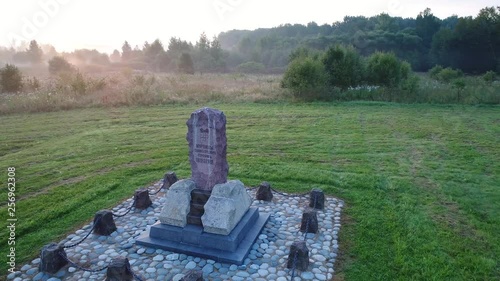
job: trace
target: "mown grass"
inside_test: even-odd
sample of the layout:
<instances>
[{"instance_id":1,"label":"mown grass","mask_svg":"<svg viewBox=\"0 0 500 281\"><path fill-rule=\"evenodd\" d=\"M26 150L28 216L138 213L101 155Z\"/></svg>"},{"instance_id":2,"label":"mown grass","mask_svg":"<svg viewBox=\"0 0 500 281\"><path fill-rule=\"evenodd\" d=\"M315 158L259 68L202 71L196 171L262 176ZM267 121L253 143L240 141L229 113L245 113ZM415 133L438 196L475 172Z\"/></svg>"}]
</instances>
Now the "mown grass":
<instances>
[{"instance_id":1,"label":"mown grass","mask_svg":"<svg viewBox=\"0 0 500 281\"><path fill-rule=\"evenodd\" d=\"M500 107L401 105L380 103L306 104L209 104L224 111L227 117L228 159L230 166L230 178L239 179L250 187L266 180L277 188L291 192L302 192L318 187L346 202L340 239L341 255L336 268L336 280L498 280L500 276L500 164ZM98 108L35 114L16 114L0 117L0 163L3 186L7 176L6 167L15 166L17 173L17 245L18 265L36 256L41 246L51 241L56 241L91 219L96 211L114 206L123 199L131 197L134 189L160 179L166 170L174 170L182 179L190 175L185 123L191 112L202 105L167 105L169 106ZM7 230L0 229L0 253L6 253ZM3 203L0 208L1 219L5 222L7 206ZM6 273L6 263L1 262L0 269ZM5 202L7 195L3 191L0 202Z\"/></svg>"}]
</instances>

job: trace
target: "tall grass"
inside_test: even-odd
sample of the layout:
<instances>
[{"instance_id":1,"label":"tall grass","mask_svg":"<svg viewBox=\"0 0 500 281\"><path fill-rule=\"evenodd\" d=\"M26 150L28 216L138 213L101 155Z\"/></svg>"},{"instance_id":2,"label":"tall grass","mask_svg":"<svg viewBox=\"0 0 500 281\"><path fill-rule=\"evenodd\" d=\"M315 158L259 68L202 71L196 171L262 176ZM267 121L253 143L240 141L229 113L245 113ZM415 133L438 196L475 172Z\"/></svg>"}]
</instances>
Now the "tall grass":
<instances>
[{"instance_id":1,"label":"tall grass","mask_svg":"<svg viewBox=\"0 0 500 281\"><path fill-rule=\"evenodd\" d=\"M197 75L165 74L136 73L124 70L124 71L102 76L94 76L80 73L64 74L57 77L46 77L35 90L30 86L31 91L14 94L0 94L0 114L4 114L24 112L46 112L78 108L95 107L108 107L138 105L178 104L205 103L211 101L217 101L230 103L237 102L264 102L285 100L284 92L279 86L280 76L276 75L211 74Z\"/></svg>"},{"instance_id":2,"label":"tall grass","mask_svg":"<svg viewBox=\"0 0 500 281\"><path fill-rule=\"evenodd\" d=\"M98 72L92 75L79 72L57 76L26 77L24 92L15 94L0 94L0 114L7 114L25 112L45 112L92 107L109 107L139 105L179 104L198 104L210 102L236 103L243 102L278 102L295 101L292 93L280 87L281 75L219 74L190 75L135 72L129 69L112 72ZM356 100L407 103L455 104L500 104L500 81L489 82L479 77L462 77L459 84L452 82L441 82L431 78L426 74L420 74L414 88L394 89L367 86L343 91L332 89L318 99L330 101L352 101Z\"/></svg>"}]
</instances>

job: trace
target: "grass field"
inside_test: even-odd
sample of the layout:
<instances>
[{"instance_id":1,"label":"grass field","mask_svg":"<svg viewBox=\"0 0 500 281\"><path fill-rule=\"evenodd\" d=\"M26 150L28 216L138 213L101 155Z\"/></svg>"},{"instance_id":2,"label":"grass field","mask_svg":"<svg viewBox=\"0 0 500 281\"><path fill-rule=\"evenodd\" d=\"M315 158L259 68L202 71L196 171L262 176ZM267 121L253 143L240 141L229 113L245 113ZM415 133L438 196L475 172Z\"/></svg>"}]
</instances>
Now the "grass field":
<instances>
[{"instance_id":1,"label":"grass field","mask_svg":"<svg viewBox=\"0 0 500 281\"><path fill-rule=\"evenodd\" d=\"M341 255L336 267L337 280L500 280L500 107L405 105L375 103L311 104L210 104L224 111L227 117L228 157L231 179L241 179L249 187L267 180L276 188L292 192L303 192L317 187L346 201L340 238ZM57 241L74 229L91 220L96 211L114 206L123 199L131 197L135 189L160 179L167 170L174 170L181 179L190 176L185 123L191 112L201 106L193 105L75 109L68 111L0 116L0 160L2 189L0 211L2 221L7 221L6 192L7 167L16 167L17 256L19 265L38 255L41 246L51 241ZM1 227L0 233L1 273L6 272L7 228Z\"/></svg>"}]
</instances>

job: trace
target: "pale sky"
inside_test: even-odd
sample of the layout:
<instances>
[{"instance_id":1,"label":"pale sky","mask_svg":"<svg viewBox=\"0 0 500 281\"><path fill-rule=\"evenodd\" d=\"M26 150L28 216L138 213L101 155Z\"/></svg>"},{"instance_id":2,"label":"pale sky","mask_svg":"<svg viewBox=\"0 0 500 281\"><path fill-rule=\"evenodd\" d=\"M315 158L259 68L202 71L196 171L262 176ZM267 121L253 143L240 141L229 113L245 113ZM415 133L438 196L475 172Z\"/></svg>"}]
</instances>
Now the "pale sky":
<instances>
[{"instance_id":1,"label":"pale sky","mask_svg":"<svg viewBox=\"0 0 500 281\"><path fill-rule=\"evenodd\" d=\"M141 47L145 41L151 42L158 38L167 46L169 38L174 36L194 43L203 31L210 37L221 32L236 29L255 29L261 27L273 27L286 23L298 23L305 24L314 21L320 25L326 23L331 24L336 21L341 21L345 15L355 16L359 15L372 16L385 12L393 16L415 17L428 6L438 18L444 18L454 14L461 16L475 16L482 7L499 5L498 0L433 0L374 0L370 1L348 0L343 1L325 0L310 0L304 1L280 0L142 0L0 0L0 46L11 46L13 42L36 40L42 44L51 43L59 51L68 51L78 48L87 48L107 52L120 48L125 39L133 46L137 45Z\"/></svg>"}]
</instances>

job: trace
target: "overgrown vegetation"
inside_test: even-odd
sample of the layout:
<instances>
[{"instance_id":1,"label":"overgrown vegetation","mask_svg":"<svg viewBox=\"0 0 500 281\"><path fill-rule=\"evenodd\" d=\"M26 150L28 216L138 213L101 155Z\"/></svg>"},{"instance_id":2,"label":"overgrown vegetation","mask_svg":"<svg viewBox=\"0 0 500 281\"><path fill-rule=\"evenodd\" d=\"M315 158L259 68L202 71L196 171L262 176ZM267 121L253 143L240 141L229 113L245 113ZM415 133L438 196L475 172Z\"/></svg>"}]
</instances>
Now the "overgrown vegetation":
<instances>
[{"instance_id":1,"label":"overgrown vegetation","mask_svg":"<svg viewBox=\"0 0 500 281\"><path fill-rule=\"evenodd\" d=\"M50 74L54 74L65 73L71 72L75 70L73 66L65 59L64 58L59 56L54 57L48 61L48 69Z\"/></svg>"},{"instance_id":2,"label":"overgrown vegetation","mask_svg":"<svg viewBox=\"0 0 500 281\"><path fill-rule=\"evenodd\" d=\"M0 92L12 93L16 93L22 90L23 84L22 82L23 78L21 72L15 65L7 64L2 68L0 70Z\"/></svg>"},{"instance_id":3,"label":"overgrown vegetation","mask_svg":"<svg viewBox=\"0 0 500 281\"><path fill-rule=\"evenodd\" d=\"M334 272L342 280L498 280L500 248L500 170L499 120L499 107L408 105L375 103L311 104L235 104L203 103L194 105L181 105L84 109L51 113L21 114L0 117L0 160L0 167L16 166L17 199L16 252L18 266L36 257L44 244L61 239L92 219L96 211L115 206L124 199L132 197L134 190L160 179L166 171L173 170L182 179L190 176L185 122L193 110L206 105L223 110L227 117L229 179L239 179L248 186L255 186L267 180L276 188L287 192L306 192L314 188L322 188L327 194L343 199L345 206L339 242L340 252ZM0 252L6 252L7 229L0 230ZM6 193L2 193L0 213L6 215ZM0 263L0 271L6 272L7 263Z\"/></svg>"},{"instance_id":4,"label":"overgrown vegetation","mask_svg":"<svg viewBox=\"0 0 500 281\"><path fill-rule=\"evenodd\" d=\"M355 100L401 102L406 103L452 103L475 104L500 104L500 83L496 81L496 73L491 71L481 76L465 76L462 71L438 65L429 70L429 74L413 73L410 64L397 58L396 54L390 53L377 52L368 57L361 57L353 47L337 45L329 48L326 52L322 53L303 48L296 49L290 56L291 61L285 73L281 84L296 100L303 101L319 100L336 101L351 101Z\"/></svg>"},{"instance_id":5,"label":"overgrown vegetation","mask_svg":"<svg viewBox=\"0 0 500 281\"><path fill-rule=\"evenodd\" d=\"M327 75L323 64L317 59L306 57L302 57L292 61L289 65L288 71L284 75L281 84L282 87L292 89L292 93L296 98L308 100L320 99L324 96L326 89Z\"/></svg>"},{"instance_id":6,"label":"overgrown vegetation","mask_svg":"<svg viewBox=\"0 0 500 281\"><path fill-rule=\"evenodd\" d=\"M188 75L180 74L155 74L135 71L125 69L120 73L110 73L106 75L94 75L77 71L48 76L43 80L32 80L33 85L16 94L0 94L0 114L8 114L26 112L40 112L64 110L89 107L108 107L142 105L206 103L216 101L222 101L230 103L249 102L272 102L285 101L289 99L279 85L281 76L275 75L221 74Z\"/></svg>"},{"instance_id":7,"label":"overgrown vegetation","mask_svg":"<svg viewBox=\"0 0 500 281\"><path fill-rule=\"evenodd\" d=\"M337 45L328 49L324 54L318 53L311 54L307 49L300 49L292 54L290 64L286 71L281 84L283 88L288 88L295 97L300 100L308 100L323 99L330 100L347 99L355 100L368 98L350 94L355 91L364 89L370 91L379 89L389 93L388 101L394 101L392 94L398 94L405 97L399 101L409 102L408 98L417 93L418 87L418 80L415 75L411 73L411 66L406 62L402 62L392 53L386 53L378 52L373 54L368 58L362 58L352 46L341 46Z\"/></svg>"}]
</instances>

